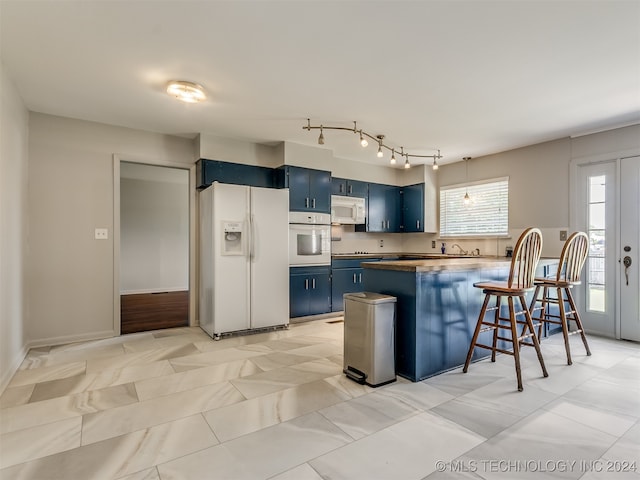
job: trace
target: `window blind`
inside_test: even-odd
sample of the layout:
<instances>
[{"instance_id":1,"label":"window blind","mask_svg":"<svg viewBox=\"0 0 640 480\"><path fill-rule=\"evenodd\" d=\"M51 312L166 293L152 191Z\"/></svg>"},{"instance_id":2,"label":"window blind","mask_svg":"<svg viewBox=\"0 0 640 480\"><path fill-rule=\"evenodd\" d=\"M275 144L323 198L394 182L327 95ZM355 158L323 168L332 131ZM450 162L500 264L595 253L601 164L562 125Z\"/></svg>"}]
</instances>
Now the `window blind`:
<instances>
[{"instance_id":1,"label":"window blind","mask_svg":"<svg viewBox=\"0 0 640 480\"><path fill-rule=\"evenodd\" d=\"M440 188L440 237L494 236L508 235L508 203L509 181L507 177L469 184L455 185ZM471 200L468 205L464 204L464 193L468 193Z\"/></svg>"}]
</instances>

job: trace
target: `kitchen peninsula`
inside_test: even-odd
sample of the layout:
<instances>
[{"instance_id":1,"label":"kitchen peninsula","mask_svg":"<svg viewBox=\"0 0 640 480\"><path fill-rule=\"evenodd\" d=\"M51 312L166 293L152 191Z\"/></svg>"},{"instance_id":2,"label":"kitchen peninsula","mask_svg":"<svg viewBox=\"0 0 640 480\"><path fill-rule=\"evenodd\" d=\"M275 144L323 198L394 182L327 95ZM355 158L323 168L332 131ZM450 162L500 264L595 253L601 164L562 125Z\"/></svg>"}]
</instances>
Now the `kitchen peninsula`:
<instances>
[{"instance_id":1,"label":"kitchen peninsula","mask_svg":"<svg viewBox=\"0 0 640 480\"><path fill-rule=\"evenodd\" d=\"M378 262L362 262L365 271L363 288L367 291L397 296L396 339L396 373L412 381L418 381L464 364L483 299L482 290L474 287L473 283L485 280L504 280L508 277L511 259L504 257L451 257L436 255L427 259ZM541 276L548 267L557 264L557 259L542 259L538 267ZM473 360L489 355L487 350L476 349ZM479 337L490 335L489 331Z\"/></svg>"}]
</instances>

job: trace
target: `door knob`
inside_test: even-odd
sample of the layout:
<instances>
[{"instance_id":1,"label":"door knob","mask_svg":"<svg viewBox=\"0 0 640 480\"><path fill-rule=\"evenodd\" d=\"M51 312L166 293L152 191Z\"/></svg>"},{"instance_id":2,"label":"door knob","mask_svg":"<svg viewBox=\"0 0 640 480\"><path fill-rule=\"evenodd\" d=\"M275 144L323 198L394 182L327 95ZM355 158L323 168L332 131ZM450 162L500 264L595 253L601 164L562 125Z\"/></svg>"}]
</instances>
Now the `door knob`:
<instances>
[{"instance_id":1,"label":"door knob","mask_svg":"<svg viewBox=\"0 0 640 480\"><path fill-rule=\"evenodd\" d=\"M629 268L632 264L632 260L630 256L625 256L623 260L623 264L625 268L626 285L628 286L629 279L628 270Z\"/></svg>"}]
</instances>

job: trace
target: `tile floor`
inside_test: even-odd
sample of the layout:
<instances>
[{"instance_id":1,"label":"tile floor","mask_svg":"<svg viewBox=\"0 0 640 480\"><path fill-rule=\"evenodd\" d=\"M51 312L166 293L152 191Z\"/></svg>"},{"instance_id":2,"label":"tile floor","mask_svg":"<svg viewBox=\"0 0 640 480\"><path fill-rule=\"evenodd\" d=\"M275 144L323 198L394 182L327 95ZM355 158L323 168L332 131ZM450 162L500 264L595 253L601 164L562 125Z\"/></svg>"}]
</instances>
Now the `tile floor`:
<instances>
[{"instance_id":1,"label":"tile floor","mask_svg":"<svg viewBox=\"0 0 640 480\"><path fill-rule=\"evenodd\" d=\"M269 479L274 480L375 479L525 478L640 479L640 344L590 336L592 356L586 357L579 339L572 337L574 365L567 367L560 335L556 335L541 344L550 376L543 379L532 348L523 351L524 392L517 392L512 357L500 356L494 364L486 360L473 364L466 375L457 370L414 384L404 380L376 389L358 385L341 375L343 326L332 319L292 325L290 329L213 341L197 327L127 335L117 338L32 350L0 399L0 479Z\"/></svg>"}]
</instances>

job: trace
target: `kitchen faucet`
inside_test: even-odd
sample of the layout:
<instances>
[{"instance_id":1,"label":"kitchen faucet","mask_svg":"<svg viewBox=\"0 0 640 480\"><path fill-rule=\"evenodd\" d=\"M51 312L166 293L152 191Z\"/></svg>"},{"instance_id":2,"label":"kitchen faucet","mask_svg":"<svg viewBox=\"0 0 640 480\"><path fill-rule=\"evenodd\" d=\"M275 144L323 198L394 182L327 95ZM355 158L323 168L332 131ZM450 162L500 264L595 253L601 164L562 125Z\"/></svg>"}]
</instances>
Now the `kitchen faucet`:
<instances>
[{"instance_id":1,"label":"kitchen faucet","mask_svg":"<svg viewBox=\"0 0 640 480\"><path fill-rule=\"evenodd\" d=\"M467 255L468 253L467 251L463 250L461 246L456 243L452 245L452 248L457 247L459 250L459 254L463 255Z\"/></svg>"}]
</instances>

